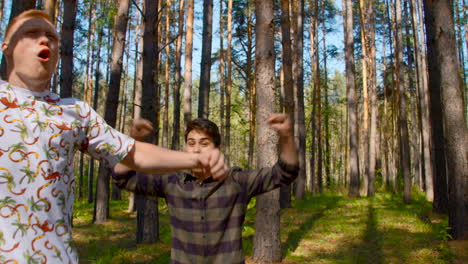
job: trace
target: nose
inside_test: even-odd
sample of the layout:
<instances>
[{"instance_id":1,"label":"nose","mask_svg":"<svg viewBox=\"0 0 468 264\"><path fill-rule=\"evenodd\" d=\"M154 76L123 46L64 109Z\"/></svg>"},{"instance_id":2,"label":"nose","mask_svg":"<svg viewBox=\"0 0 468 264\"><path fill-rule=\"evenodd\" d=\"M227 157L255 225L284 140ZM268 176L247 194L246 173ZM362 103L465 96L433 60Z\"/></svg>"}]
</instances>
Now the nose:
<instances>
[{"instance_id":1,"label":"nose","mask_svg":"<svg viewBox=\"0 0 468 264\"><path fill-rule=\"evenodd\" d=\"M45 32L44 32L40 34L38 38L39 42L40 45L44 45L48 46L49 42L49 40Z\"/></svg>"},{"instance_id":2,"label":"nose","mask_svg":"<svg viewBox=\"0 0 468 264\"><path fill-rule=\"evenodd\" d=\"M200 153L201 151L200 145L198 144L196 144L193 148L194 153Z\"/></svg>"}]
</instances>

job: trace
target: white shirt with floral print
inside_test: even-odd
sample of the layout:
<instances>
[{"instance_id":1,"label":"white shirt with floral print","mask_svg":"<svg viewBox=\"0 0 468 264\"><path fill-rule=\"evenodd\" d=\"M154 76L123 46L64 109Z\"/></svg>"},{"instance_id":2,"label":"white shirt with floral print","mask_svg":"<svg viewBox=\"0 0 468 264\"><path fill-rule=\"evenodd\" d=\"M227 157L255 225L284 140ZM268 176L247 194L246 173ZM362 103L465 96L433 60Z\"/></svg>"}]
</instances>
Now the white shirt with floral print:
<instances>
[{"instance_id":1,"label":"white shirt with floral print","mask_svg":"<svg viewBox=\"0 0 468 264\"><path fill-rule=\"evenodd\" d=\"M101 117L86 103L72 98L62 99L57 95L48 91L39 93L19 88L15 88L0 80L0 263L78 263L78 256L72 244L71 222L73 205L75 180L73 166L73 157L77 150L83 151L95 158L106 161L109 166L113 166L124 158L134 145L134 140L126 136L107 125Z\"/></svg>"}]
</instances>

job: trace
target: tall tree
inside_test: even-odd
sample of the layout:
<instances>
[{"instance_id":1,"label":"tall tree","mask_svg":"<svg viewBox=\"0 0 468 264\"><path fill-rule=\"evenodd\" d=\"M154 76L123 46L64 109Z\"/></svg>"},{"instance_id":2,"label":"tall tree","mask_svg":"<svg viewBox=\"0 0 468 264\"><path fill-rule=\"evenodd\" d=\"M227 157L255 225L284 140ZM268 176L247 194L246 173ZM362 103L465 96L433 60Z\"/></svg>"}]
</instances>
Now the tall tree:
<instances>
[{"instance_id":1,"label":"tall tree","mask_svg":"<svg viewBox=\"0 0 468 264\"><path fill-rule=\"evenodd\" d=\"M360 184L359 177L359 167L358 146L357 123L357 108L356 101L357 103L356 93L355 78L354 55L353 19L353 11L352 0L343 0L344 18L345 55L346 73L347 99L348 122L349 138L349 149L350 153L349 164L349 176L350 182L348 195L351 197L358 197Z\"/></svg>"},{"instance_id":2,"label":"tall tree","mask_svg":"<svg viewBox=\"0 0 468 264\"><path fill-rule=\"evenodd\" d=\"M142 73L142 98L146 98L142 103L141 117L152 122L155 127L160 126L157 122L157 100L160 100L157 96L157 86L155 82L155 76L157 76L156 68L158 64L158 53L153 51L157 50L158 28L157 24L158 18L158 4L159 0L144 0L144 26L143 43L142 58L143 62ZM137 196L137 243L149 243L157 241L159 237L158 200L154 198ZM147 141L153 143L158 142L156 131L148 137Z\"/></svg>"},{"instance_id":3,"label":"tall tree","mask_svg":"<svg viewBox=\"0 0 468 264\"><path fill-rule=\"evenodd\" d=\"M311 90L310 103L312 105L311 114L311 120L312 126L311 133L310 154L310 158L309 162L310 166L310 176L309 185L313 194L315 194L317 190L315 169L316 145L316 104L316 92L317 88L315 82ZM317 49L318 45L317 36L318 32L317 31L318 20L317 16L311 16L310 27L310 52L312 68L312 76L316 76L315 72L317 71L317 63L315 62L317 59ZM316 10L318 7L318 1L312 1L309 6L309 13L314 15L314 9Z\"/></svg>"},{"instance_id":4,"label":"tall tree","mask_svg":"<svg viewBox=\"0 0 468 264\"><path fill-rule=\"evenodd\" d=\"M166 14L165 27L165 56L166 54L165 63L164 69L165 68L164 88L165 86L163 102L163 125L162 142L162 146L166 148L168 147L169 133L169 100L170 80L169 78L171 70L170 68L171 52L170 46L171 38L171 12L172 0L166 0L165 7Z\"/></svg>"},{"instance_id":5,"label":"tall tree","mask_svg":"<svg viewBox=\"0 0 468 264\"><path fill-rule=\"evenodd\" d=\"M321 78L320 59L319 44L319 24L317 24L316 31L316 48L315 52L316 56L315 65L315 74L314 78L316 97L315 103L317 106L316 119L317 131L316 129L317 143L317 173L316 177L317 181L317 188L319 193L322 193L323 189L323 156L322 133L322 110L321 91L322 87ZM316 23L324 22L324 18L319 17L321 8L324 9L324 0L320 1L317 1L317 5L315 11L315 15L319 21Z\"/></svg>"},{"instance_id":6,"label":"tall tree","mask_svg":"<svg viewBox=\"0 0 468 264\"><path fill-rule=\"evenodd\" d=\"M366 1L367 7L365 25L369 29L368 31L369 38L366 38L366 48L368 51L367 63L369 85L368 85L370 97L370 121L368 143L368 148L365 150L368 154L368 158L366 161L366 167L367 171L366 174L368 178L367 192L367 196L373 196L375 191L375 183L376 179L375 175L376 161L377 125L378 107L376 80L376 69L375 38L375 30L374 7L373 1Z\"/></svg>"},{"instance_id":7,"label":"tall tree","mask_svg":"<svg viewBox=\"0 0 468 264\"><path fill-rule=\"evenodd\" d=\"M184 23L184 0L180 0L179 3L178 31L175 49L175 75L173 89L174 90L173 95L174 106L173 109L173 134L171 144L171 149L178 150L180 143L180 97L181 75L181 65L182 43L182 39Z\"/></svg>"},{"instance_id":8,"label":"tall tree","mask_svg":"<svg viewBox=\"0 0 468 264\"><path fill-rule=\"evenodd\" d=\"M203 0L203 23L202 46L201 71L200 76L199 98L198 113L198 117L208 118L209 114L209 105L210 83L211 60L212 32L213 6L213 0Z\"/></svg>"},{"instance_id":9,"label":"tall tree","mask_svg":"<svg viewBox=\"0 0 468 264\"><path fill-rule=\"evenodd\" d=\"M219 14L220 18L219 37L220 42L219 57L219 76L220 81L219 85L220 89L219 88L220 98L220 109L219 107L221 125L220 128L220 134L223 142L225 138L224 134L225 126L225 95L226 91L225 62L225 57L226 57L224 49L225 27L225 21L226 19L224 15L223 1L219 1L220 5L220 9Z\"/></svg>"},{"instance_id":10,"label":"tall tree","mask_svg":"<svg viewBox=\"0 0 468 264\"><path fill-rule=\"evenodd\" d=\"M185 46L184 69L184 115L184 123L187 124L191 120L192 108L192 62L193 40L193 32L194 10L194 0L188 0L187 11L186 36L185 34Z\"/></svg>"},{"instance_id":11,"label":"tall tree","mask_svg":"<svg viewBox=\"0 0 468 264\"><path fill-rule=\"evenodd\" d=\"M288 0L281 0L281 26L282 48L282 64L283 82L282 86L284 91L283 106L284 104L284 111L289 114L293 130L292 133L294 136L294 119L295 115L294 108L294 101L293 68L292 70L293 62L291 36L290 1ZM282 186L280 189L280 204L281 208L291 208L291 188L288 184L288 186Z\"/></svg>"},{"instance_id":12,"label":"tall tree","mask_svg":"<svg viewBox=\"0 0 468 264\"><path fill-rule=\"evenodd\" d=\"M462 238L467 228L465 219L466 209L464 204L466 179L468 178L467 135L463 96L456 47L453 16L450 3L449 1L434 0L424 0L424 7L425 21L427 32L429 82L431 95L439 93L443 120L443 124L434 124L434 126L443 126L445 131L444 138L448 177L448 205L450 233L454 239L458 239Z\"/></svg>"},{"instance_id":13,"label":"tall tree","mask_svg":"<svg viewBox=\"0 0 468 264\"><path fill-rule=\"evenodd\" d=\"M101 55L101 49L103 41L102 40L104 33L102 25L97 29L98 33L97 39L96 60L96 66L94 70L95 77L95 81L93 97L93 109L97 109L100 89L101 72L100 71L101 59L100 53ZM92 203L94 199L93 196L94 195L93 190L94 181L95 165L96 162L93 158L90 162L89 174L88 179L88 203ZM102 208L106 210L103 214L108 215L107 208ZM95 220L96 210L94 210L93 221ZM107 186L104 183L103 186ZM95 202L95 206L97 205Z\"/></svg>"},{"instance_id":14,"label":"tall tree","mask_svg":"<svg viewBox=\"0 0 468 264\"><path fill-rule=\"evenodd\" d=\"M269 115L275 111L275 61L274 38L274 1L270 0L255 1L256 25L256 46L255 55L257 95L257 148L258 152L263 154L257 156L257 167L261 167L272 166L276 158L276 150L275 143L276 135L267 126L266 121ZM280 228L280 219L279 190L275 190L262 195L257 198L256 207L257 214L255 221L255 230L253 250L253 259L257 262L281 262Z\"/></svg>"},{"instance_id":15,"label":"tall tree","mask_svg":"<svg viewBox=\"0 0 468 264\"><path fill-rule=\"evenodd\" d=\"M125 47L126 35L128 22L129 4L129 0L120 1L115 19L113 33L113 38L111 68L109 87L105 105L105 111L104 118L108 125L116 128L117 112L119 101L120 90L123 64L123 55ZM109 203L109 187L110 175L108 170L100 170L98 177L96 204L96 223L106 222L108 215L103 213L108 211Z\"/></svg>"},{"instance_id":16,"label":"tall tree","mask_svg":"<svg viewBox=\"0 0 468 264\"><path fill-rule=\"evenodd\" d=\"M230 138L231 130L231 105L232 83L232 24L233 0L228 0L228 7L227 28L227 34L228 32L227 41L227 52L226 56L227 60L227 65L226 88L226 104L225 102L226 110L225 135L225 142L224 140L226 164L230 164L230 146L231 136Z\"/></svg>"},{"instance_id":17,"label":"tall tree","mask_svg":"<svg viewBox=\"0 0 468 264\"><path fill-rule=\"evenodd\" d=\"M425 58L425 55L422 51L422 47L425 46L425 38L420 36L419 31L423 26L419 21L417 17L417 7L416 0L411 0L410 7L412 18L415 58L416 56L416 67L418 82L419 104L418 102L421 122L421 138L423 162L423 173L425 181L425 191L427 200L432 201L434 197L433 181L434 175L433 154L431 150L431 125L429 117L430 102L429 101L429 92L427 82L427 70Z\"/></svg>"},{"instance_id":18,"label":"tall tree","mask_svg":"<svg viewBox=\"0 0 468 264\"><path fill-rule=\"evenodd\" d=\"M405 65L403 59L403 52L402 15L401 0L396 0L396 8L395 12L396 26L395 38L396 44L396 61L397 81L397 85L399 93L399 112L398 119L399 135L400 157L400 167L404 182L404 203L411 203L411 184L410 161L409 136L408 135L407 106L407 98L405 89L406 85L404 73L405 69Z\"/></svg>"},{"instance_id":19,"label":"tall tree","mask_svg":"<svg viewBox=\"0 0 468 264\"><path fill-rule=\"evenodd\" d=\"M60 87L60 97L72 97L73 75L73 56L74 36L74 32L76 24L76 18L77 0L64 1L64 10L62 27L61 34L61 46L60 50L61 62Z\"/></svg>"},{"instance_id":20,"label":"tall tree","mask_svg":"<svg viewBox=\"0 0 468 264\"><path fill-rule=\"evenodd\" d=\"M295 127L296 143L298 147L299 163L300 169L298 177L294 185L294 192L296 200L301 200L305 198L306 166L305 157L306 159L306 142L305 119L304 92L303 47L303 37L304 23L303 19L304 13L304 0L294 1L295 6L293 15L295 25L294 36L295 41L294 43L296 63L293 71L295 76L294 80L295 92L295 106L294 111L297 115L294 122Z\"/></svg>"},{"instance_id":21,"label":"tall tree","mask_svg":"<svg viewBox=\"0 0 468 264\"><path fill-rule=\"evenodd\" d=\"M36 0L16 0L12 2L10 16L8 24L12 21L13 18L17 16L22 12L29 9L33 9L34 8L36 4ZM6 65L6 60L4 56L2 56L2 58L0 68L0 75L1 79L6 80L8 79L7 73L6 70L7 70Z\"/></svg>"}]
</instances>

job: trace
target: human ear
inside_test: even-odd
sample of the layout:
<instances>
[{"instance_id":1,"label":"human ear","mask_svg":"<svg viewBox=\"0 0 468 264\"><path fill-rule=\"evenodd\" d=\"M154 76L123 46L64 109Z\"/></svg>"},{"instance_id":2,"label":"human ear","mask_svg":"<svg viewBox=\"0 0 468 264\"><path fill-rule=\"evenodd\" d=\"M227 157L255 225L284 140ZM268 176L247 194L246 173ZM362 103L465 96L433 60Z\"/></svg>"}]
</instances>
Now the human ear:
<instances>
[{"instance_id":1,"label":"human ear","mask_svg":"<svg viewBox=\"0 0 468 264\"><path fill-rule=\"evenodd\" d=\"M7 42L3 42L1 46L2 52L6 55L8 55L9 51L9 46Z\"/></svg>"}]
</instances>

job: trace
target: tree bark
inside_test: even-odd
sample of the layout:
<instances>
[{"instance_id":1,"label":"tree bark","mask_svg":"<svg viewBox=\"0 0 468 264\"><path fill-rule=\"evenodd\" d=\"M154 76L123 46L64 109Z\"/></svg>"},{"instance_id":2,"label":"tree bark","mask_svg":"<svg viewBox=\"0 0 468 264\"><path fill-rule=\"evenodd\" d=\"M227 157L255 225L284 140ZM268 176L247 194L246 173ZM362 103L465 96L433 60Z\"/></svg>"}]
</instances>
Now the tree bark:
<instances>
[{"instance_id":1,"label":"tree bark","mask_svg":"<svg viewBox=\"0 0 468 264\"><path fill-rule=\"evenodd\" d=\"M226 56L227 58L227 65L226 88L226 100L225 104L226 108L225 135L224 150L225 148L225 160L228 165L230 164L230 156L231 137L230 133L231 129L231 105L232 83L232 28L233 30L232 24L233 0L228 0L228 7L227 30L228 35L227 38L227 52Z\"/></svg>"},{"instance_id":2,"label":"tree bark","mask_svg":"<svg viewBox=\"0 0 468 264\"><path fill-rule=\"evenodd\" d=\"M272 166L276 159L276 145L277 137L273 131L269 129L265 122L269 115L275 111L275 61L274 38L274 17L273 12L274 2L271 0L264 1L255 1L256 23L256 73L257 97L257 148L258 152L263 154L257 156L257 168ZM275 190L257 197L256 208L255 230L253 250L253 259L257 262L281 262L280 221L279 190Z\"/></svg>"},{"instance_id":3,"label":"tree bark","mask_svg":"<svg viewBox=\"0 0 468 264\"><path fill-rule=\"evenodd\" d=\"M463 93L459 71L459 67L456 50L456 43L454 31L454 25L450 2L446 1L432 0L425 0L424 5L427 36L429 80L431 95L436 96L440 93L440 103L442 111L443 123L434 124L434 126L444 126L444 138L448 177L448 205L450 233L453 239L461 239L466 231L467 226L465 217L466 209L464 204L466 179L468 178L467 135L465 114L463 100Z\"/></svg>"},{"instance_id":4,"label":"tree bark","mask_svg":"<svg viewBox=\"0 0 468 264\"><path fill-rule=\"evenodd\" d=\"M64 10L62 27L61 34L61 45L60 52L61 60L60 89L60 97L72 97L73 75L73 57L74 35L76 16L77 2L76 0L64 1Z\"/></svg>"},{"instance_id":5,"label":"tree bark","mask_svg":"<svg viewBox=\"0 0 468 264\"><path fill-rule=\"evenodd\" d=\"M397 82L399 94L399 112L398 123L399 129L400 163L400 167L404 182L404 202L407 204L411 203L411 184L410 161L410 155L408 130L406 93L405 89L406 85L404 73L403 49L402 26L402 9L400 0L396 0L396 60Z\"/></svg>"},{"instance_id":6,"label":"tree bark","mask_svg":"<svg viewBox=\"0 0 468 264\"><path fill-rule=\"evenodd\" d=\"M169 99L170 81L169 77L171 69L170 68L171 48L170 50L171 32L171 0L166 0L164 9L166 10L165 37L165 52L166 56L165 57L165 79L164 83L165 91L164 89L163 118L162 146L163 147L168 148L169 134Z\"/></svg>"},{"instance_id":7,"label":"tree bark","mask_svg":"<svg viewBox=\"0 0 468 264\"><path fill-rule=\"evenodd\" d=\"M193 32L194 10L194 0L188 0L187 13L187 18L186 31L185 42L184 75L184 123L187 124L191 120L192 110L192 62L193 40Z\"/></svg>"},{"instance_id":8,"label":"tree bark","mask_svg":"<svg viewBox=\"0 0 468 264\"><path fill-rule=\"evenodd\" d=\"M348 130L349 128L349 146L350 150L349 167L349 173L350 183L348 196L353 197L360 197L359 189L360 185L359 174L358 140L357 129L357 114L355 77L354 56L353 18L353 13L352 0L343 0L344 10L344 27L345 47L346 75L347 97L347 107L349 123Z\"/></svg>"},{"instance_id":9,"label":"tree bark","mask_svg":"<svg viewBox=\"0 0 468 264\"><path fill-rule=\"evenodd\" d=\"M178 150L180 146L180 97L181 75L181 68L182 40L184 21L184 0L180 0L179 5L179 12L178 33L175 51L175 75L173 88L174 92L173 97L174 104L173 111L173 134L171 144L171 149Z\"/></svg>"},{"instance_id":10,"label":"tree bark","mask_svg":"<svg viewBox=\"0 0 468 264\"><path fill-rule=\"evenodd\" d=\"M208 118L209 114L209 102L210 86L211 52L212 32L213 0L203 0L203 22L202 47L201 70L200 77L199 98L198 113L198 117Z\"/></svg>"},{"instance_id":11,"label":"tree bark","mask_svg":"<svg viewBox=\"0 0 468 264\"><path fill-rule=\"evenodd\" d=\"M116 129L117 112L118 108L123 64L123 54L125 46L127 26L128 24L129 0L121 0L119 4L118 10L114 25L114 32L113 34L114 38L112 47L111 71L109 84L109 88L105 105L105 111L104 118L107 124ZM100 195L97 196L96 205L97 210L96 219L96 223L102 223L107 221L108 215L101 213L108 211L109 205L109 194L105 195L101 192L109 192L109 187L100 186L100 183L108 184L110 181L110 172L106 169L99 170L97 189ZM103 163L100 167L106 167ZM108 199L100 199L100 197L107 198Z\"/></svg>"},{"instance_id":12,"label":"tree bark","mask_svg":"<svg viewBox=\"0 0 468 264\"><path fill-rule=\"evenodd\" d=\"M295 55L297 63L294 71L295 77L295 82L294 80L296 98L295 111L298 115L295 119L295 125L296 143L298 147L299 163L300 169L298 178L296 180L294 187L294 192L296 200L301 200L305 199L306 168L306 141L305 118L304 93L303 57L303 36L304 24L303 20L304 12L304 0L295 1L297 4L296 10L294 17L297 24L295 32L295 47L296 55Z\"/></svg>"},{"instance_id":13,"label":"tree bark","mask_svg":"<svg viewBox=\"0 0 468 264\"><path fill-rule=\"evenodd\" d=\"M155 82L155 77L157 76L158 54L153 51L157 50L158 28L157 22L158 20L158 1L144 0L145 7L144 14L144 26L143 43L142 58L143 62L142 75L142 98L146 98L142 103L141 117L152 122L155 127L159 127L157 120L158 102L157 91L157 86ZM156 242L159 238L158 200L141 196L137 196L137 232L136 237L137 243L151 243ZM147 142L156 143L158 140L157 131L148 137Z\"/></svg>"},{"instance_id":14,"label":"tree bark","mask_svg":"<svg viewBox=\"0 0 468 264\"><path fill-rule=\"evenodd\" d=\"M281 0L281 17L282 57L283 86L284 95L283 101L284 111L290 116L292 127L292 134L294 135L295 112L294 111L294 84L292 67L293 59L291 37L291 31L290 8L290 4L289 0ZM291 208L291 185L286 186L282 186L280 192L280 204L281 208Z\"/></svg>"}]
</instances>

